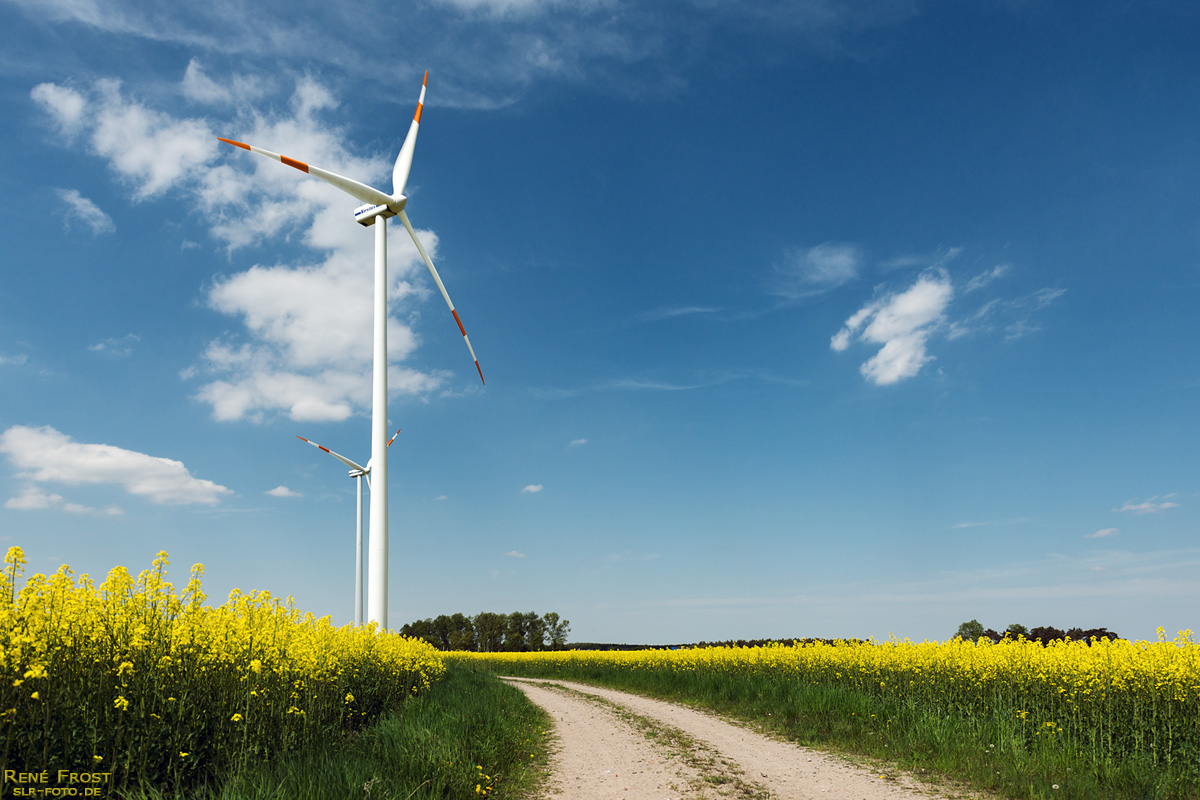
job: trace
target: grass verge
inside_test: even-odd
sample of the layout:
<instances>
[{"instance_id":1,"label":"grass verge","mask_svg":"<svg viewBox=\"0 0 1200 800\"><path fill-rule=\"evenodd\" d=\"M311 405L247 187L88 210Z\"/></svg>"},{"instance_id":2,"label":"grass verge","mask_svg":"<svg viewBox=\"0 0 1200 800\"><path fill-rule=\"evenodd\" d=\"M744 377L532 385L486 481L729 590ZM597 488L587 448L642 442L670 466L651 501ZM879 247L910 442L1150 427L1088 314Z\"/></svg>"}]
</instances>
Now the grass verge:
<instances>
[{"instance_id":1,"label":"grass verge","mask_svg":"<svg viewBox=\"0 0 1200 800\"><path fill-rule=\"evenodd\" d=\"M609 670L595 666L561 670L514 659L494 664L503 674L580 681L706 708L803 745L888 764L948 788L973 789L1016 800L1200 800L1200 760L1177 764L1172 768L1129 760L1116 763L1095 762L1049 740L1033 748L1016 744L1005 733L975 719L956 716L943 709L868 696L839 687L707 673L690 675L654 670Z\"/></svg>"},{"instance_id":2,"label":"grass verge","mask_svg":"<svg viewBox=\"0 0 1200 800\"><path fill-rule=\"evenodd\" d=\"M544 774L547 757L546 730L550 727L544 712L528 701L520 691L496 679L491 673L453 662L443 677L428 691L406 702L401 711L385 717L380 723L337 742L327 742L274 762L249 765L223 782L188 795L189 800L424 800L454 800L483 797L506 800L529 796ZM131 800L183 800L181 795L165 794L149 785L125 794Z\"/></svg>"}]
</instances>

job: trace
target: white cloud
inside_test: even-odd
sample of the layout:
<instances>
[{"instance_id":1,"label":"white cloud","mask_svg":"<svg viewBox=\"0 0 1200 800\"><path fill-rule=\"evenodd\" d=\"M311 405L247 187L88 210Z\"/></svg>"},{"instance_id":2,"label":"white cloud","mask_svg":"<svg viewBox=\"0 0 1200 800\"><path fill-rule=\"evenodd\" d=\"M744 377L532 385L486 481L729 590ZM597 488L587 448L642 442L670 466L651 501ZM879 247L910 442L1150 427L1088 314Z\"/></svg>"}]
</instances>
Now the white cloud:
<instances>
[{"instance_id":1,"label":"white cloud","mask_svg":"<svg viewBox=\"0 0 1200 800\"><path fill-rule=\"evenodd\" d=\"M862 255L859 247L852 244L826 242L807 249L797 249L789 252L783 264L776 267L773 291L778 295L791 299L799 299L823 293L857 279L862 261Z\"/></svg>"},{"instance_id":2,"label":"white cloud","mask_svg":"<svg viewBox=\"0 0 1200 800\"><path fill-rule=\"evenodd\" d=\"M1112 510L1116 512L1131 512L1140 515L1155 513L1173 508L1177 508L1178 504L1174 502L1159 502L1178 495L1175 493L1166 495L1153 497L1139 503L1128 501L1121 507Z\"/></svg>"},{"instance_id":3,"label":"white cloud","mask_svg":"<svg viewBox=\"0 0 1200 800\"><path fill-rule=\"evenodd\" d=\"M185 98L197 103L223 105L249 102L265 96L272 87L272 81L264 75L253 76L232 75L226 83L220 83L210 77L204 70L198 59L193 58L189 63L181 84L181 90Z\"/></svg>"},{"instance_id":4,"label":"white cloud","mask_svg":"<svg viewBox=\"0 0 1200 800\"><path fill-rule=\"evenodd\" d=\"M75 503L65 503L62 510L67 513L83 515L122 516L125 512L120 507L113 505L109 505L101 509L92 507L85 506Z\"/></svg>"},{"instance_id":5,"label":"white cloud","mask_svg":"<svg viewBox=\"0 0 1200 800\"><path fill-rule=\"evenodd\" d=\"M74 137L81 129L84 119L84 112L87 102L83 94L72 88L50 83L42 83L31 89L31 98L48 113L61 133L69 138Z\"/></svg>"},{"instance_id":6,"label":"white cloud","mask_svg":"<svg viewBox=\"0 0 1200 800\"><path fill-rule=\"evenodd\" d=\"M1083 538L1095 539L1100 538L1108 538L1116 536L1119 532L1119 529L1115 528L1106 528L1097 531L1091 534L1087 534Z\"/></svg>"},{"instance_id":7,"label":"white cloud","mask_svg":"<svg viewBox=\"0 0 1200 800\"><path fill-rule=\"evenodd\" d=\"M444 501L449 499L447 495L443 494L435 498L433 498L437 501Z\"/></svg>"},{"instance_id":8,"label":"white cloud","mask_svg":"<svg viewBox=\"0 0 1200 800\"><path fill-rule=\"evenodd\" d=\"M944 321L944 312L954 294L948 276L943 269L931 269L923 273L909 289L878 298L862 308L849 318L841 330L831 338L831 349L845 351L855 336L861 341L882 345L881 349L859 368L864 377L876 385L889 385L916 375L924 364L933 359L925 350L929 337Z\"/></svg>"},{"instance_id":9,"label":"white cloud","mask_svg":"<svg viewBox=\"0 0 1200 800\"><path fill-rule=\"evenodd\" d=\"M280 485L271 490L267 490L265 494L275 497L286 498L291 498L302 497L303 493L292 490L284 485Z\"/></svg>"},{"instance_id":10,"label":"white cloud","mask_svg":"<svg viewBox=\"0 0 1200 800\"><path fill-rule=\"evenodd\" d=\"M569 442L569 446L582 446L588 444L588 439L584 438L578 438L580 439L575 439Z\"/></svg>"},{"instance_id":11,"label":"white cloud","mask_svg":"<svg viewBox=\"0 0 1200 800\"><path fill-rule=\"evenodd\" d=\"M84 136L92 149L129 183L136 199L167 191L196 203L197 216L230 251L300 232L302 243L320 254L306 263L262 265L215 279L204 295L209 308L242 321L246 329L208 343L199 363L180 372L182 377L203 380L194 398L211 405L214 419L261 419L280 412L297 421L338 421L369 410L373 335L373 232L353 223L350 213L356 202L333 187L270 160L225 147L223 163L212 163L219 144L207 120L175 118L126 97L117 81L100 80L85 92L52 84L37 86L32 97L61 128ZM299 80L288 109L280 114L244 116L225 133L371 183L386 183L391 154L362 158L347 152L341 132L318 118L337 105L332 91L308 77ZM400 226L389 226L388 346L390 395L426 395L441 389L449 373L438 370L424 372L397 364L410 357L420 342L410 322L399 321L394 313L425 298L436 299L425 284L424 264L411 240ZM235 76L224 83L213 81L193 59L178 90L199 102L235 102L254 93ZM436 260L438 239L432 231L417 230L427 251ZM437 319L449 328L454 321Z\"/></svg>"},{"instance_id":12,"label":"white cloud","mask_svg":"<svg viewBox=\"0 0 1200 800\"><path fill-rule=\"evenodd\" d=\"M505 553L505 556L513 558L523 559L527 557L527 555L515 550Z\"/></svg>"},{"instance_id":13,"label":"white cloud","mask_svg":"<svg viewBox=\"0 0 1200 800\"><path fill-rule=\"evenodd\" d=\"M11 356L0 354L0 365L24 365L27 361L27 356L24 354L20 354L13 356Z\"/></svg>"},{"instance_id":14,"label":"white cloud","mask_svg":"<svg viewBox=\"0 0 1200 800\"><path fill-rule=\"evenodd\" d=\"M55 191L60 200L68 206L70 212L73 216L68 218L68 226L73 219L83 223L96 235L114 232L116 229L112 219L91 200L85 197L77 189L60 189Z\"/></svg>"},{"instance_id":15,"label":"white cloud","mask_svg":"<svg viewBox=\"0 0 1200 800\"><path fill-rule=\"evenodd\" d=\"M24 510L39 510L48 508L62 502L63 498L60 494L47 493L38 487L30 485L25 487L20 495L9 499L5 504L5 508Z\"/></svg>"},{"instance_id":16,"label":"white cloud","mask_svg":"<svg viewBox=\"0 0 1200 800\"><path fill-rule=\"evenodd\" d=\"M541 492L543 489L543 485L539 484L531 484L524 487L521 491L523 493L529 493L531 494Z\"/></svg>"},{"instance_id":17,"label":"white cloud","mask_svg":"<svg viewBox=\"0 0 1200 800\"><path fill-rule=\"evenodd\" d=\"M21 471L18 477L39 482L53 481L69 485L88 484L119 484L127 493L145 497L156 503L170 505L218 503L221 497L232 493L230 489L210 481L193 477L181 462L148 455L108 445L78 443L51 427L12 426L0 435L0 452L7 454L10 462Z\"/></svg>"},{"instance_id":18,"label":"white cloud","mask_svg":"<svg viewBox=\"0 0 1200 800\"><path fill-rule=\"evenodd\" d=\"M118 81L107 79L94 82L89 94L53 84L42 84L32 89L31 96L52 118L65 135L73 136L87 130L89 147L94 154L108 160L109 166L134 187L135 198L142 199L158 194L180 183L190 183L194 172L215 156L217 147L215 136L203 120L176 119L124 97Z\"/></svg>"}]
</instances>

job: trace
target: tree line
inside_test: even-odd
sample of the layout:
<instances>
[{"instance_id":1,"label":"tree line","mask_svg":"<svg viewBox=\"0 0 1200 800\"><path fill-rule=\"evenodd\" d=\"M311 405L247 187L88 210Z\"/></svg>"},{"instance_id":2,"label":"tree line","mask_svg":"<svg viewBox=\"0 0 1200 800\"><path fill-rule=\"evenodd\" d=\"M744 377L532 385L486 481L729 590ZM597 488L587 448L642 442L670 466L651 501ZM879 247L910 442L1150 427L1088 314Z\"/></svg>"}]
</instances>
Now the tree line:
<instances>
[{"instance_id":1,"label":"tree line","mask_svg":"<svg viewBox=\"0 0 1200 800\"><path fill-rule=\"evenodd\" d=\"M459 613L421 620L403 625L399 630L402 635L423 639L438 649L480 652L521 652L565 649L571 623L553 611L540 616L535 612L515 612L504 614L482 612L472 617Z\"/></svg>"},{"instance_id":2,"label":"tree line","mask_svg":"<svg viewBox=\"0 0 1200 800\"><path fill-rule=\"evenodd\" d=\"M998 642L1007 636L1015 639L1018 635L1023 636L1028 640L1037 641L1043 645L1056 640L1069 640L1090 642L1093 637L1097 639L1107 638L1113 640L1120 638L1118 634L1103 627L1091 629L1071 628L1065 631L1051 626L1042 626L1029 629L1019 624L1010 625L1002 633L990 628L985 629L978 620L973 619L961 624L955 637L976 642L983 637Z\"/></svg>"}]
</instances>

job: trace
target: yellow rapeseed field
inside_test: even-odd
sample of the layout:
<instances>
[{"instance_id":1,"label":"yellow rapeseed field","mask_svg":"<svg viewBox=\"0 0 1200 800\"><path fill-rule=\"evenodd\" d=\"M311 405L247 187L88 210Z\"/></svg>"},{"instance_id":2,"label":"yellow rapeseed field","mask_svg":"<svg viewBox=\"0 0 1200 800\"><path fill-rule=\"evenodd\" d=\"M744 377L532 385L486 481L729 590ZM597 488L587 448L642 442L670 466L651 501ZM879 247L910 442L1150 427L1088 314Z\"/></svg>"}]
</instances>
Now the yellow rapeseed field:
<instances>
[{"instance_id":1,"label":"yellow rapeseed field","mask_svg":"<svg viewBox=\"0 0 1200 800\"><path fill-rule=\"evenodd\" d=\"M714 647L671 650L535 652L454 654L502 673L616 680L627 685L690 687L679 694L719 694L740 683L739 696L784 697L791 687L819 685L884 699L901 707L917 706L975 722L1007 747L1054 747L1102 760L1133 756L1167 764L1200 756L1200 647L1188 630L1167 641L1160 627L1158 641L1099 640L1054 642L1047 646L1020 638L997 643L954 640L945 643L902 640L855 642L812 642L756 647Z\"/></svg>"},{"instance_id":2,"label":"yellow rapeseed field","mask_svg":"<svg viewBox=\"0 0 1200 800\"><path fill-rule=\"evenodd\" d=\"M86 575L75 577L67 565L51 576L35 575L18 588L25 562L21 549L8 550L0 585L0 769L25 773L74 771L115 787L143 782L162 788L193 786L240 764L289 751L316 740L342 737L430 686L445 670L440 654L425 642L391 633L377 634L374 625L337 627L265 592L244 594L236 589L223 606L206 606L201 588L202 565L196 565L181 595L163 578L168 556L164 552L135 580L124 567L114 568L98 589Z\"/></svg>"}]
</instances>

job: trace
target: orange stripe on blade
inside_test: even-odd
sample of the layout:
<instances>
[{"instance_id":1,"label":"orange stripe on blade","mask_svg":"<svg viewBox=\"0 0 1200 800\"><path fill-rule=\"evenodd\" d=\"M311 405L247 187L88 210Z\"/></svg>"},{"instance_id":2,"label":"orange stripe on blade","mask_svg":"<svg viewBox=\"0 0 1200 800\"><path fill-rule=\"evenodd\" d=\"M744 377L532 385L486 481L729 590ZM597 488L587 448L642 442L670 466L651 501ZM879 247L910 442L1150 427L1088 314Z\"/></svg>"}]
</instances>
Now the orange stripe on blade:
<instances>
[{"instance_id":1,"label":"orange stripe on blade","mask_svg":"<svg viewBox=\"0 0 1200 800\"><path fill-rule=\"evenodd\" d=\"M457 313L455 309L451 309L454 317L460 329L460 331L465 338L466 335L465 330Z\"/></svg>"},{"instance_id":2,"label":"orange stripe on blade","mask_svg":"<svg viewBox=\"0 0 1200 800\"><path fill-rule=\"evenodd\" d=\"M479 373L481 380L482 383L486 384L486 382L483 377L481 369L477 361L476 360L475 364Z\"/></svg>"},{"instance_id":3,"label":"orange stripe on blade","mask_svg":"<svg viewBox=\"0 0 1200 800\"><path fill-rule=\"evenodd\" d=\"M281 155L280 158L281 162L285 164L307 173L309 172L309 165L303 162Z\"/></svg>"},{"instance_id":4,"label":"orange stripe on blade","mask_svg":"<svg viewBox=\"0 0 1200 800\"><path fill-rule=\"evenodd\" d=\"M423 108L423 104L418 103L414 116L414 122L419 123L422 113Z\"/></svg>"},{"instance_id":5,"label":"orange stripe on blade","mask_svg":"<svg viewBox=\"0 0 1200 800\"><path fill-rule=\"evenodd\" d=\"M221 141L234 146L239 147L246 150L251 150L250 146L247 144L227 139L220 137L216 137Z\"/></svg>"}]
</instances>

